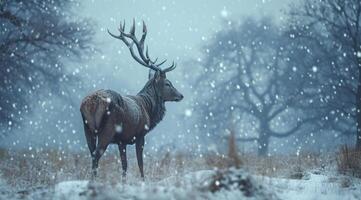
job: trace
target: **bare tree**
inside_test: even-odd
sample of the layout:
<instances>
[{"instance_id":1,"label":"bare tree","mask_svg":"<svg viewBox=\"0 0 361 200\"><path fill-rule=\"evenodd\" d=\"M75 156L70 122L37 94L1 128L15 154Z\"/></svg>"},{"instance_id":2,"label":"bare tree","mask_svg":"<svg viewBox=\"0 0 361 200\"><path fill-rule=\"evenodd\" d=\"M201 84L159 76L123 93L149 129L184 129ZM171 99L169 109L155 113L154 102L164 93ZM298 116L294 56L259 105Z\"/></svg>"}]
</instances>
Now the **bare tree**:
<instances>
[{"instance_id":1,"label":"bare tree","mask_svg":"<svg viewBox=\"0 0 361 200\"><path fill-rule=\"evenodd\" d=\"M263 155L267 154L271 137L283 138L295 134L311 125L318 116L310 113L306 114L300 109L295 106L303 97L303 85L308 81L302 75L302 69L296 69L289 64L289 59L286 54L288 41L282 34L283 30L275 25L267 18L256 20L249 18L238 25L231 25L215 36L211 44L205 47L204 61L202 63L204 69L198 80L198 88L203 91L197 91L201 99L198 103L201 114L199 127L203 128L212 133L223 132L231 123L235 124L239 131L238 136L238 141L258 141L258 154ZM253 131L255 136L251 137Z\"/></svg>"},{"instance_id":2,"label":"bare tree","mask_svg":"<svg viewBox=\"0 0 361 200\"><path fill-rule=\"evenodd\" d=\"M298 62L305 67L312 68L318 72L313 78L313 84L318 87L316 97L323 102L313 106L324 114L324 121L333 129L348 135L357 134L356 147L361 149L361 45L361 34L360 30L361 26L360 22L361 18L361 1L357 0L307 0L302 2L302 5L292 9L290 13L291 17L291 25L290 36L294 39L293 41L298 47L299 51L303 51L303 62Z\"/></svg>"},{"instance_id":3,"label":"bare tree","mask_svg":"<svg viewBox=\"0 0 361 200\"><path fill-rule=\"evenodd\" d=\"M88 20L84 19L74 19L73 6L78 4L70 0L59 1L41 0L1 0L0 5L0 83L0 124L4 127L10 129L23 120L25 114L31 111L31 103L40 98L40 94L47 96L58 95L66 98L66 86L76 79L76 77L67 72L63 63L65 61L73 58L78 60L83 55L90 52L92 49L91 45L92 33ZM3 129L3 133L7 132L7 129Z\"/></svg>"}]
</instances>

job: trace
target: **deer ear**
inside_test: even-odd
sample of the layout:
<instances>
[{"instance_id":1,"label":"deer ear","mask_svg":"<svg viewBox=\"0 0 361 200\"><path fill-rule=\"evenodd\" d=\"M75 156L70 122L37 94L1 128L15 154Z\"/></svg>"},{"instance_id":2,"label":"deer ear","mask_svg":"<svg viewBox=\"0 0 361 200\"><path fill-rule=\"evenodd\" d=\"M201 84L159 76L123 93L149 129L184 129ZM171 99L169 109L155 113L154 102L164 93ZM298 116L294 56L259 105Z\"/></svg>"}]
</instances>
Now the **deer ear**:
<instances>
[{"instance_id":1,"label":"deer ear","mask_svg":"<svg viewBox=\"0 0 361 200\"><path fill-rule=\"evenodd\" d=\"M149 80L153 78L154 77L156 72L154 70L150 69L149 70L149 75L148 76Z\"/></svg>"},{"instance_id":2,"label":"deer ear","mask_svg":"<svg viewBox=\"0 0 361 200\"><path fill-rule=\"evenodd\" d=\"M151 79L155 76L158 76L159 75L155 70L149 69L148 79L150 80Z\"/></svg>"},{"instance_id":3,"label":"deer ear","mask_svg":"<svg viewBox=\"0 0 361 200\"><path fill-rule=\"evenodd\" d=\"M150 69L149 74L149 80L153 78L156 80L157 83L162 76L163 78L163 73L161 71L157 71Z\"/></svg>"},{"instance_id":4,"label":"deer ear","mask_svg":"<svg viewBox=\"0 0 361 200\"><path fill-rule=\"evenodd\" d=\"M156 71L154 77L156 82L160 82L159 81L162 77L162 72L160 71Z\"/></svg>"}]
</instances>

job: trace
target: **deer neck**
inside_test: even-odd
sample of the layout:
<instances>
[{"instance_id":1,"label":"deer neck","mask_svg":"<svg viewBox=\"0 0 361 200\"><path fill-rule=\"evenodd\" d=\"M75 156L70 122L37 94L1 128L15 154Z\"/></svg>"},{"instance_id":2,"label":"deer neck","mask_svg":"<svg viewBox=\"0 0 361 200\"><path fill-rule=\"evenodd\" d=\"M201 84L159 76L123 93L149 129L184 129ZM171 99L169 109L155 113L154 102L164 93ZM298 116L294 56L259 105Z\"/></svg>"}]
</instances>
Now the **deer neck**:
<instances>
[{"instance_id":1,"label":"deer neck","mask_svg":"<svg viewBox=\"0 0 361 200\"><path fill-rule=\"evenodd\" d=\"M145 86L138 94L141 98L146 111L149 116L150 120L150 128L149 130L153 129L163 118L166 110L165 107L165 103L160 95L156 90L154 84L151 82L154 80L149 80Z\"/></svg>"}]
</instances>

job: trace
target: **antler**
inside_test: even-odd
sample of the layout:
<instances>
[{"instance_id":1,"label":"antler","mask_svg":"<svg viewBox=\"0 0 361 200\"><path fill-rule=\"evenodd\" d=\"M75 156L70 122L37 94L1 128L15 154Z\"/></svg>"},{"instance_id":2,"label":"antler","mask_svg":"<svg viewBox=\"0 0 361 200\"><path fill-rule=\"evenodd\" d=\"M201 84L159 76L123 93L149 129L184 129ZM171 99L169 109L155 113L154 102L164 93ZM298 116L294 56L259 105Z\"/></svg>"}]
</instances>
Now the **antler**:
<instances>
[{"instance_id":1,"label":"antler","mask_svg":"<svg viewBox=\"0 0 361 200\"><path fill-rule=\"evenodd\" d=\"M120 34L119 36L112 34L108 29L108 33L113 37L117 39L119 39L123 41L129 49L132 56L137 62L146 67L156 71L168 72L174 69L176 66L174 63L169 67L163 70L159 67L167 61L165 60L157 64L156 61L157 63L158 58L156 58L153 62L150 58L148 50L148 46L146 47L145 56L144 53L144 43L147 33L147 28L145 23L143 20L143 31L142 36L140 40L137 39L135 35L135 21L133 18L133 24L131 28L129 33L125 33L125 22L123 22L123 24L120 22L119 30ZM139 56L138 58L133 49L133 48L134 43L137 48L137 49ZM131 39L131 42L127 40L127 38Z\"/></svg>"},{"instance_id":2,"label":"antler","mask_svg":"<svg viewBox=\"0 0 361 200\"><path fill-rule=\"evenodd\" d=\"M167 68L166 68L163 70L162 71L166 73L167 72L174 70L176 68L176 64L173 62L175 61L173 61L171 66Z\"/></svg>"}]
</instances>

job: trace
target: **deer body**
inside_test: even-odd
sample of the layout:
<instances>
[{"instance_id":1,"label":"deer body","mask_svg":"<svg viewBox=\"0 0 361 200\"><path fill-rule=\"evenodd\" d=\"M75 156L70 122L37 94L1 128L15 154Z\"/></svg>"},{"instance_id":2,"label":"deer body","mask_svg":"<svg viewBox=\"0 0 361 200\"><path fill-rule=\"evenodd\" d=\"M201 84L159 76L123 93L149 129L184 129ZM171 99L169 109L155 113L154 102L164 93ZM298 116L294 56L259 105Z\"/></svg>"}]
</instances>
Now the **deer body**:
<instances>
[{"instance_id":1,"label":"deer body","mask_svg":"<svg viewBox=\"0 0 361 200\"><path fill-rule=\"evenodd\" d=\"M123 96L111 90L100 90L91 94L84 99L81 106L81 112L84 113L84 119L92 132L97 136L99 130L104 129L102 122L110 118L111 115L114 119L115 124L113 124L112 139L111 143L117 143L121 142L125 144L134 144L134 138L141 135L144 133L148 132L150 125L150 120L148 108L147 108L141 96ZM116 113L114 115L110 112Z\"/></svg>"},{"instance_id":2,"label":"deer body","mask_svg":"<svg viewBox=\"0 0 361 200\"><path fill-rule=\"evenodd\" d=\"M151 130L163 119L165 112L165 101L179 101L183 99L183 95L177 91L166 77L166 73L176 68L174 64L170 67L163 70L158 67L165 62L156 65L156 61L151 61L148 54L143 54L144 41L146 33L146 28L143 22L143 35L140 41L135 38L134 31L135 27L134 22L130 34L124 33L124 27L120 26L120 36L116 36L110 33L114 37L121 40L129 47L131 54L136 61L151 70L150 76L148 81L144 87L137 95L131 96L132 95L123 96L112 90L99 90L85 97L82 102L80 107L80 111L82 115L86 139L91 154L92 160L93 177L97 176L97 171L99 160L107 148L109 144L117 144L119 148L121 158L123 173L124 178L127 170L126 145L136 143L136 153L139 167L142 179L144 178L143 165L143 160L144 136ZM132 48L134 43L136 44L140 58L136 57ZM126 40L125 37L132 39L133 44Z\"/></svg>"}]
</instances>

